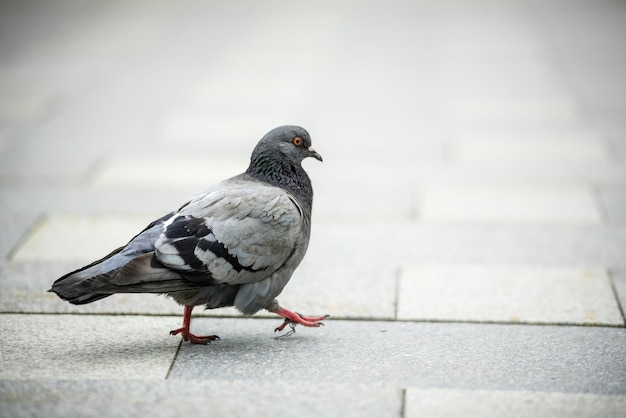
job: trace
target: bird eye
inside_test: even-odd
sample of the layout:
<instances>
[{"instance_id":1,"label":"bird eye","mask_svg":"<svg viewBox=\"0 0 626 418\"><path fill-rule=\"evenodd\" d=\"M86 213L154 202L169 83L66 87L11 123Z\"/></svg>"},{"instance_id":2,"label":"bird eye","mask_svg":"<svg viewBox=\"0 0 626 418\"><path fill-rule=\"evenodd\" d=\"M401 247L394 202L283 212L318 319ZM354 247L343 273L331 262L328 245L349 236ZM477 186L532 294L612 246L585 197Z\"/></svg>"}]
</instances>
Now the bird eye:
<instances>
[{"instance_id":1,"label":"bird eye","mask_svg":"<svg viewBox=\"0 0 626 418\"><path fill-rule=\"evenodd\" d=\"M299 147L300 146L303 144L303 141L301 137L296 136L296 137L293 138L292 142L294 145Z\"/></svg>"}]
</instances>

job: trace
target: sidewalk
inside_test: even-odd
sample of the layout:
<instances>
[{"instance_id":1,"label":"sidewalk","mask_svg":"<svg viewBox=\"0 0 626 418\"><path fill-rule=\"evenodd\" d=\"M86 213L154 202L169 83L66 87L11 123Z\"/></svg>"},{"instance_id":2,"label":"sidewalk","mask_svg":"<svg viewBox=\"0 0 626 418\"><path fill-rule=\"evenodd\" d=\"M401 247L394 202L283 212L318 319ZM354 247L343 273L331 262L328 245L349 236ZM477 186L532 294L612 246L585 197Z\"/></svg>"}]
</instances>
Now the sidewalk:
<instances>
[{"instance_id":1,"label":"sidewalk","mask_svg":"<svg viewBox=\"0 0 626 418\"><path fill-rule=\"evenodd\" d=\"M253 417L581 416L621 417L626 409L626 199L626 5L609 1L409 2L200 2L106 2L98 4L56 0L49 2L0 2L0 339L0 417L174 416L184 414ZM182 307L159 295L118 295L77 308L45 292L58 276L104 255L205 185L242 171L257 140L271 128L286 123L306 126L325 163L304 162L315 189L312 237L307 256L279 299L282 305L303 313L332 315L320 329L296 328L296 334L276 339L280 318L262 313L246 319L230 309L194 312L194 332L218 334L222 339L207 346L191 345L167 334L182 321Z\"/></svg>"}]
</instances>

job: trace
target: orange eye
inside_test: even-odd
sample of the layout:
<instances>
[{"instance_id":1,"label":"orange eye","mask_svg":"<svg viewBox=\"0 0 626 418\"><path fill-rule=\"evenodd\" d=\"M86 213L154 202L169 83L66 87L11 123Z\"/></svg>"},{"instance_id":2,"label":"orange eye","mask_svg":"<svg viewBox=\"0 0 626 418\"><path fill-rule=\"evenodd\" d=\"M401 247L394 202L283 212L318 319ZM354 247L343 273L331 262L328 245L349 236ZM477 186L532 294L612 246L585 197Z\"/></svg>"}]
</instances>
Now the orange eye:
<instances>
[{"instance_id":1,"label":"orange eye","mask_svg":"<svg viewBox=\"0 0 626 418\"><path fill-rule=\"evenodd\" d=\"M304 143L303 142L302 138L298 137L294 137L292 141L292 142L294 145L299 147L300 146Z\"/></svg>"}]
</instances>

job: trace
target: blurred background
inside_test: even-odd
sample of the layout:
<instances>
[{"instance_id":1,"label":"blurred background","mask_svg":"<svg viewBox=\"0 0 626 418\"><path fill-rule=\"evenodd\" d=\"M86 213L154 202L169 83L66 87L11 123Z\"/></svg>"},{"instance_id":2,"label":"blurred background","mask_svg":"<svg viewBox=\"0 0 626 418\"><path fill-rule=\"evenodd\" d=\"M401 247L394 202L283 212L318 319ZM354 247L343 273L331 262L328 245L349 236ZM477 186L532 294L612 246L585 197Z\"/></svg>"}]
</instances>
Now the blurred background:
<instances>
[{"instance_id":1,"label":"blurred background","mask_svg":"<svg viewBox=\"0 0 626 418\"><path fill-rule=\"evenodd\" d=\"M72 310L43 292L55 277L124 243L153 218L177 207L186 197L213 182L244 170L257 139L276 126L295 123L308 129L325 163L305 161L316 191L312 245L299 274L307 278L286 296L313 310L331 310L342 316L395 318L397 270L403 263L529 264L543 266L596 266L613 270L617 292L624 288L626 199L626 4L621 1L351 1L105 1L0 1L0 276L8 290L1 299L5 311L43 311ZM131 298L80 309L179 312L178 307L158 300L137 302Z\"/></svg>"}]
</instances>

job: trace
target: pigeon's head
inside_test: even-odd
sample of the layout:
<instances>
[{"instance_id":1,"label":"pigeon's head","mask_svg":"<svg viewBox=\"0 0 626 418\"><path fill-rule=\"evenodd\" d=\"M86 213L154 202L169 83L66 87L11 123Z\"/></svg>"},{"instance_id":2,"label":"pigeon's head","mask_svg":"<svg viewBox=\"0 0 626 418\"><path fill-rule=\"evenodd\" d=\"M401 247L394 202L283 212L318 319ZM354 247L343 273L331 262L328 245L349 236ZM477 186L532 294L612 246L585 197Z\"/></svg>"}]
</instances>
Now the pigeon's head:
<instances>
[{"instance_id":1,"label":"pigeon's head","mask_svg":"<svg viewBox=\"0 0 626 418\"><path fill-rule=\"evenodd\" d=\"M309 134L303 127L288 125L284 125L271 130L260 140L253 152L253 157L264 155L276 155L278 153L283 157L295 164L300 164L306 157L312 157L322 162L322 156L317 153L311 144L311 139Z\"/></svg>"}]
</instances>

